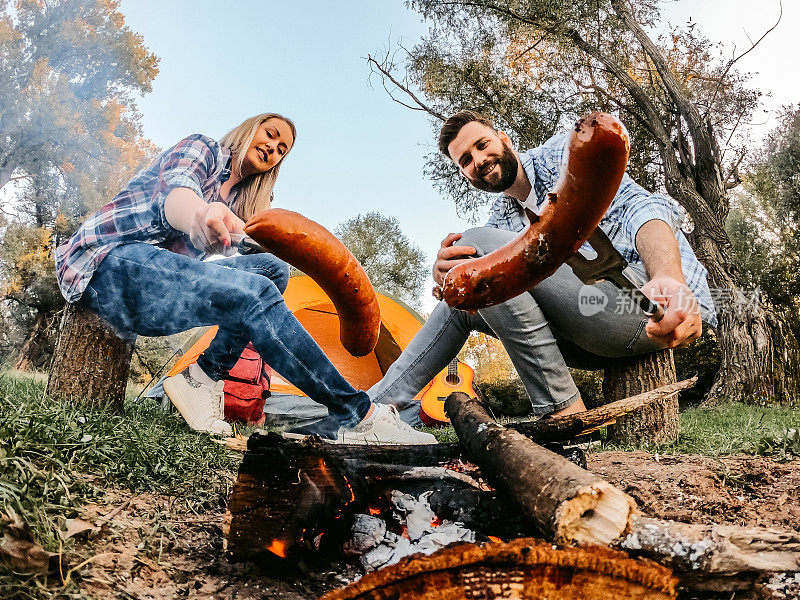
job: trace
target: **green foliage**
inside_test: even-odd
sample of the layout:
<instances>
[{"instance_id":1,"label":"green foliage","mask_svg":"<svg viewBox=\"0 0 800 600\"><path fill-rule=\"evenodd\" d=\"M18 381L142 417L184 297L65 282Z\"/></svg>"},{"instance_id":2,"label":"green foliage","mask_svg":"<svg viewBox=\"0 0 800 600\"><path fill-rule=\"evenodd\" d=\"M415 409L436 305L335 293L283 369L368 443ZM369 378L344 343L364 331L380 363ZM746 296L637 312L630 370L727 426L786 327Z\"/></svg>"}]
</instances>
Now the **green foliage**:
<instances>
[{"instance_id":1,"label":"green foliage","mask_svg":"<svg viewBox=\"0 0 800 600\"><path fill-rule=\"evenodd\" d=\"M371 281L376 288L394 295L414 307L419 307L421 292L428 273L424 253L409 241L402 231L399 222L393 217L373 211L350 219L339 225L334 233L350 250L363 266Z\"/></svg>"},{"instance_id":2,"label":"green foliage","mask_svg":"<svg viewBox=\"0 0 800 600\"><path fill-rule=\"evenodd\" d=\"M800 430L796 429L790 429L784 432L769 434L761 438L758 442L754 444L750 452L754 454L776 457L780 460L790 460L791 458L800 456Z\"/></svg>"},{"instance_id":3,"label":"green foliage","mask_svg":"<svg viewBox=\"0 0 800 600\"><path fill-rule=\"evenodd\" d=\"M744 178L744 192L737 195L726 224L733 246L734 255L743 280L752 289L758 288L763 292L765 299L788 315L796 335L800 334L800 320L798 316L798 298L800 294L800 233L797 228L800 217L800 109L786 107L781 116L779 125L767 136L764 146L750 166Z\"/></svg>"},{"instance_id":4,"label":"green foliage","mask_svg":"<svg viewBox=\"0 0 800 600\"><path fill-rule=\"evenodd\" d=\"M711 457L743 453L756 453L763 440L787 439L786 446L797 443L788 439L787 431L797 429L800 424L800 408L765 408L737 402L738 403L724 403L711 408L697 407L688 409L680 414L680 435L677 443L658 447L650 445L632 446L605 445L604 449L621 449L625 450L642 449L664 453L685 453L698 454ZM777 443L773 441L771 447L777 447Z\"/></svg>"},{"instance_id":5,"label":"green foliage","mask_svg":"<svg viewBox=\"0 0 800 600\"><path fill-rule=\"evenodd\" d=\"M105 490L112 486L120 486L134 492L150 491L174 496L180 505L192 510L199 510L225 503L227 477L235 468L237 460L207 437L191 431L182 422L148 402L127 403L124 416L72 403L56 401L44 395L44 382L26 378L17 378L0 374L0 506L0 515L18 515L31 529L37 542L50 552L64 551L68 560L72 541L65 537L65 521L79 516L82 503L93 500L101 501ZM0 537L6 525L0 517Z\"/></svg>"},{"instance_id":6,"label":"green foliage","mask_svg":"<svg viewBox=\"0 0 800 600\"><path fill-rule=\"evenodd\" d=\"M155 148L143 137L134 97L150 90L158 59L144 47L142 38L127 27L116 0L56 0L45 2L26 0L13 3L0 0L0 188L13 197L0 208L0 320L10 334L0 341L0 362L21 350L16 362L28 366L46 364L54 342L50 327L63 303L55 281L53 250L70 235L87 214L109 201Z\"/></svg>"},{"instance_id":7,"label":"green foliage","mask_svg":"<svg viewBox=\"0 0 800 600\"><path fill-rule=\"evenodd\" d=\"M557 131L568 127L578 115L597 109L618 113L631 134L630 175L646 187L662 191L667 185L662 171L663 153L675 150L681 172L673 174L690 181L696 165L689 149L693 132L682 122L673 98L652 62L610 0L570 2L538 0L497 3L489 0L442 2L435 0L414 0L409 3L430 24L427 38L409 50L404 60L405 84L423 94L425 106L432 115L448 116L464 108L473 108L493 117L497 126L508 133L520 149L532 148ZM746 88L748 76L729 69L729 58L721 45L710 42L690 23L654 40L681 90L712 123L727 168L736 163L747 147L747 140L737 129L756 108L761 92ZM445 191L453 195L460 213L470 216L488 197L469 188L445 158L433 153L428 158L427 174ZM660 27L659 1L639 0L626 4L643 27ZM394 55L386 53L382 66L385 71L395 70ZM441 122L432 120L436 135Z\"/></svg>"}]
</instances>

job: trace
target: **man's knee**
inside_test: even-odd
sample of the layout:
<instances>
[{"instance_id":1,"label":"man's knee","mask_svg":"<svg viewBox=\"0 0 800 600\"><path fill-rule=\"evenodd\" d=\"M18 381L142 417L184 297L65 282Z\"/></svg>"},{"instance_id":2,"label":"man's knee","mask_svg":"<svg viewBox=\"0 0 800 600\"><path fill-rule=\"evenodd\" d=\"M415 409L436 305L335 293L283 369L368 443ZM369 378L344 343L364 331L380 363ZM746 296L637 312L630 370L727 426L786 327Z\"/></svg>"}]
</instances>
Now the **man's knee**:
<instances>
[{"instance_id":1,"label":"man's knee","mask_svg":"<svg viewBox=\"0 0 800 600\"><path fill-rule=\"evenodd\" d=\"M461 239L456 242L458 245L471 246L475 247L479 256L487 254L501 247L517 236L514 232L499 229L492 227L476 227L464 231L461 235Z\"/></svg>"}]
</instances>

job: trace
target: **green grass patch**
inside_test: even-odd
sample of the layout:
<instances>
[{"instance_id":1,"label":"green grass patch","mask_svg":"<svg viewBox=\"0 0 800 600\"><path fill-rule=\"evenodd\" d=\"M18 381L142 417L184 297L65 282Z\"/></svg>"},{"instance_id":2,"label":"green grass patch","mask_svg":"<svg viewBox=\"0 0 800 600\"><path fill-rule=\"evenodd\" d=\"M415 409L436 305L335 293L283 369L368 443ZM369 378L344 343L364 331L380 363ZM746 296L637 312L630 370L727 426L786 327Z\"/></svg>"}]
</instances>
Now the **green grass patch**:
<instances>
[{"instance_id":1,"label":"green grass patch","mask_svg":"<svg viewBox=\"0 0 800 600\"><path fill-rule=\"evenodd\" d=\"M0 373L0 537L7 531L2 518L20 519L29 526L36 541L50 552L69 552L71 540L62 539L66 520L77 517L84 502L90 500L102 501L106 489L115 486L135 492L154 492L176 497L176 506L195 511L221 506L226 499L228 477L238 466L240 458L212 441L208 436L191 431L181 420L165 412L154 402L148 399L126 403L124 415L99 408L84 407L77 402L56 401L44 395L44 382ZM7 571L0 580L0 598L12 597L3 584L9 581ZM44 597L39 595L22 596L17 588L14 597Z\"/></svg>"},{"instance_id":2,"label":"green grass patch","mask_svg":"<svg viewBox=\"0 0 800 600\"><path fill-rule=\"evenodd\" d=\"M725 403L713 408L691 408L680 414L680 436L677 443L664 446L655 446L651 444L623 445L604 443L592 448L602 450L634 450L638 449L671 453L683 453L698 454L711 457L741 453L771 456L780 460L800 455L800 408L777 407L768 408L737 403ZM452 427L420 429L435 435L440 443L458 442L457 437ZM498 422L503 423L522 420L498 418Z\"/></svg>"}]
</instances>

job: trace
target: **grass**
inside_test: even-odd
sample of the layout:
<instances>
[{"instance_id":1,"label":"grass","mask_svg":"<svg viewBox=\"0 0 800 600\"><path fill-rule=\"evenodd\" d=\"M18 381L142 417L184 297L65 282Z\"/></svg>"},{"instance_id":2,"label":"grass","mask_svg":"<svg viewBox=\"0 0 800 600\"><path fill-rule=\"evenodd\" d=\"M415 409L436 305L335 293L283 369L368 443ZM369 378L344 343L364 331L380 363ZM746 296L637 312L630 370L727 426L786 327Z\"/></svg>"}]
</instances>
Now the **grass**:
<instances>
[{"instance_id":1,"label":"grass","mask_svg":"<svg viewBox=\"0 0 800 600\"><path fill-rule=\"evenodd\" d=\"M45 381L16 374L0 374L0 537L8 532L8 522L18 519L26 524L35 540L47 551L63 554L65 565L74 565L85 559L89 550L75 547L73 539L65 537L66 521L80 516L82 506L89 501L103 502L108 489L121 488L133 493L152 492L170 496L177 510L201 511L224 505L231 478L241 458L212 442L209 437L190 431L180 419L165 412L151 399L126 403L124 415L97 408L87 408L76 402L59 402L44 396ZM677 453L694 453L713 456L745 452L787 457L800 454L800 439L789 431L800 430L800 408L766 408L730 403L709 409L693 408L681 414L681 440L669 447L638 446L643 449ZM4 600L37 600L47 598L82 598L76 582L66 584L57 576L14 573L0 566L0 597ZM457 442L452 427L428 430L441 442ZM632 449L603 444L600 449Z\"/></svg>"},{"instance_id":2,"label":"grass","mask_svg":"<svg viewBox=\"0 0 800 600\"><path fill-rule=\"evenodd\" d=\"M163 411L151 400L126 403L124 414L116 414L101 408L87 408L76 402L56 401L45 396L43 381L0 373L0 536L7 531L8 521L19 519L29 527L34 539L47 551L69 555L73 541L64 537L65 521L79 516L81 507L86 501L102 501L108 487L119 487L135 493L154 492L173 496L178 509L197 511L224 505L231 475L241 459L204 436L191 431L177 418ZM0 569L0 599L53 597L44 592L42 576L24 576ZM59 597L70 597L65 588Z\"/></svg>"},{"instance_id":3,"label":"grass","mask_svg":"<svg viewBox=\"0 0 800 600\"><path fill-rule=\"evenodd\" d=\"M699 454L710 457L741 453L769 455L781 459L800 455L800 440L797 433L800 428L800 407L792 408L786 407L766 408L737 403L724 403L712 408L690 408L680 414L680 436L676 443L664 446L655 446L645 443L632 446L606 443L591 447L595 450L632 450L639 449L664 453L680 453ZM440 443L456 442L457 438L452 427L421 429L435 435ZM511 419L497 419L501 424Z\"/></svg>"}]
</instances>

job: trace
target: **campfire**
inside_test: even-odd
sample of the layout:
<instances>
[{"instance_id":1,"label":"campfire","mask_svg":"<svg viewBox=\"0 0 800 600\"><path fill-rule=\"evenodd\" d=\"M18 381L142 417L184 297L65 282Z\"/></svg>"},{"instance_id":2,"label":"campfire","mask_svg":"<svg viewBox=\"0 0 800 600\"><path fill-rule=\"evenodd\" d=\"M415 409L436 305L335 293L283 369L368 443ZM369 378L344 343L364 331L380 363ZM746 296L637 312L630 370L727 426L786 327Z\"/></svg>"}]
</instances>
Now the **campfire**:
<instances>
[{"instance_id":1,"label":"campfire","mask_svg":"<svg viewBox=\"0 0 800 600\"><path fill-rule=\"evenodd\" d=\"M743 590L763 573L800 571L800 533L736 527L684 524L642 516L633 499L600 478L537 444L574 437L577 431L591 430L616 410L627 410L675 392L687 383L672 385L571 417L517 425L516 430L495 424L476 401L458 392L448 397L447 410L461 443L428 446L346 446L307 440L303 442L287 441L276 434L251 436L229 505L226 546L232 558L257 560L266 555L276 562L295 561L310 553L317 557L357 559L367 574L358 582L330 595L331 599L369 597L369 587L421 585L457 589L464 593L437 597L516 597L499 595L466 596L470 576L487 589L496 584L498 590L521 584L529 598L610 597L675 598L676 584L696 589ZM562 595L553 594L546 581L561 581ZM596 590L616 590L617 596L602 595ZM528 596L528 590L539 590L543 596ZM424 597L423 595L390 595L386 597Z\"/></svg>"}]
</instances>

